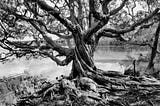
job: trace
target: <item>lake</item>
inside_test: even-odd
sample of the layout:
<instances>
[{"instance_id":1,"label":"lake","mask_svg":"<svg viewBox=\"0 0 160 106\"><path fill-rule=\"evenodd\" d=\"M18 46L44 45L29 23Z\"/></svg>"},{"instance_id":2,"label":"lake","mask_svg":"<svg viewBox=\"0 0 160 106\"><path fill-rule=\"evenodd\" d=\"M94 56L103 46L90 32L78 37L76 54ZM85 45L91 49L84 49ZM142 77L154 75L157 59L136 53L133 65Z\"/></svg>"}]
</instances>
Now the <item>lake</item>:
<instances>
[{"instance_id":1,"label":"lake","mask_svg":"<svg viewBox=\"0 0 160 106\"><path fill-rule=\"evenodd\" d=\"M94 56L95 61L101 62L105 62L103 63L114 61L112 62L116 61L115 62L124 60L128 60L127 56L128 57L131 57L136 59L138 58L140 53L143 53L141 54L146 55L148 52L148 48L141 47L137 47L131 48L133 47L128 48L130 47L120 46L116 46L111 45L107 46L103 46L97 47L96 51L95 52L95 58Z\"/></svg>"},{"instance_id":2,"label":"lake","mask_svg":"<svg viewBox=\"0 0 160 106\"><path fill-rule=\"evenodd\" d=\"M20 58L22 59L15 59L14 61L5 63L5 64L0 63L0 76L8 76L13 75L19 73L23 73L25 69L26 70L29 70L30 74L34 75L38 75L42 74L44 76L50 78L48 79L53 79L57 76L59 76L62 74L68 75L69 72L70 74L71 67L71 63L67 66L57 66L55 62L54 62L48 58L42 59L41 60L37 59L26 60L25 58ZM97 65L99 65L98 67L102 68L103 70L104 63L113 63L119 62L123 60L128 60L127 56L132 56L130 57L137 58L139 55L139 53L143 53L144 54L149 53L147 52L149 51L138 48L130 49L126 49L125 47L121 46L105 46L101 47L98 47L95 52L94 57L94 59Z\"/></svg>"}]
</instances>

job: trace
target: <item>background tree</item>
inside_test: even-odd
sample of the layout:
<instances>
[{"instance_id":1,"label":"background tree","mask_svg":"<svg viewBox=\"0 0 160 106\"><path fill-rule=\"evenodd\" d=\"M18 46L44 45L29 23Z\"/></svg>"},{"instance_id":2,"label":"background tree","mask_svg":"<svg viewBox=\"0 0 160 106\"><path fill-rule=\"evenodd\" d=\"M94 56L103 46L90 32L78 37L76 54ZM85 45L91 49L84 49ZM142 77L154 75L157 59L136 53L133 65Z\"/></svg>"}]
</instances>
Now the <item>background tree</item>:
<instances>
[{"instance_id":1,"label":"background tree","mask_svg":"<svg viewBox=\"0 0 160 106\"><path fill-rule=\"evenodd\" d=\"M1 56L1 60L14 55L20 57L30 54L34 56L36 55L44 57L49 57L59 65L63 66L69 64L72 60L72 70L69 78L84 77L88 77L94 79L98 83L106 84L107 77L105 77L105 71L96 68L93 58L95 48L98 44L99 40L103 37L107 37L114 38L118 40L127 42L131 42L134 36L136 31L144 29L144 26L152 26L151 22L155 23L159 17L159 8L155 5L151 4L155 2L157 4L160 2L155 0L151 3L147 0L108 0L44 0L2 0L0 3L1 19L0 17L1 33L0 46L3 48L8 50L8 52L5 56ZM75 42L73 47L64 47L57 43L52 39L55 35L63 39L67 39L68 43L71 39ZM141 12L134 13L133 11L136 6L141 2L146 5L148 10ZM26 42L22 42L25 37L31 38L33 40ZM67 57L63 60L60 60L58 56L63 56ZM132 35L128 36L128 33L132 33ZM59 54L57 55L53 52L55 51ZM20 40L15 42L15 38L16 39Z\"/></svg>"}]
</instances>

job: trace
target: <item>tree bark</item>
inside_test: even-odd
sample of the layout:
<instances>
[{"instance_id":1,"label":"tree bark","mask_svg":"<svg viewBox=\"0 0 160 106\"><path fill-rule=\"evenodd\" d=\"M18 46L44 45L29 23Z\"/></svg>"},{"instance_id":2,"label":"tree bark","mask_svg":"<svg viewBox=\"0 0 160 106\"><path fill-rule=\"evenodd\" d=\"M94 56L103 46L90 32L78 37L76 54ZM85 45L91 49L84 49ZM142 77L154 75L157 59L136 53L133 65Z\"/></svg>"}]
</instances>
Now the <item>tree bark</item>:
<instances>
[{"instance_id":1,"label":"tree bark","mask_svg":"<svg viewBox=\"0 0 160 106\"><path fill-rule=\"evenodd\" d=\"M73 60L71 73L70 76L71 78L82 77L88 77L88 73L96 73L96 69L94 64L93 57L92 58L93 54L91 57L90 53L92 53L92 51L85 49L88 48L86 45L80 45L79 49L78 47L75 47L74 53L75 55L75 59Z\"/></svg>"},{"instance_id":2,"label":"tree bark","mask_svg":"<svg viewBox=\"0 0 160 106\"><path fill-rule=\"evenodd\" d=\"M91 45L87 44L82 40L83 38L82 34L81 34L77 32L76 34L75 32L74 36L73 34L75 43L74 53L74 57L75 57L73 61L72 66L73 67L70 75L71 78L80 77L88 77L88 73L90 72L92 73L96 73L96 70L93 59L93 52L91 48Z\"/></svg>"},{"instance_id":3,"label":"tree bark","mask_svg":"<svg viewBox=\"0 0 160 106\"><path fill-rule=\"evenodd\" d=\"M156 56L157 49L158 45L159 36L160 30L160 23L159 21L158 27L155 34L154 39L153 47L152 48L151 55L149 63L147 67L147 71L151 71L152 70L153 71L154 67L154 59ZM149 72L149 73L153 73L153 72Z\"/></svg>"}]
</instances>

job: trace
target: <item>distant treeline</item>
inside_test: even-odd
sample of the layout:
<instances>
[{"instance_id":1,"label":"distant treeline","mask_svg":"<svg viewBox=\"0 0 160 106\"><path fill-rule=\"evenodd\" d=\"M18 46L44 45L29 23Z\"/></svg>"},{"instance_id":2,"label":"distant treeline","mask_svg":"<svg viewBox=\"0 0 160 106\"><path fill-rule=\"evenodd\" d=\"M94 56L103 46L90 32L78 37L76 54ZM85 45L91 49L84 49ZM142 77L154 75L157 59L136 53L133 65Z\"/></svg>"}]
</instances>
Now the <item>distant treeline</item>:
<instances>
[{"instance_id":1,"label":"distant treeline","mask_svg":"<svg viewBox=\"0 0 160 106\"><path fill-rule=\"evenodd\" d=\"M123 46L125 43L121 41L116 40L112 40L108 39L110 40L106 39L102 39L99 43L98 46L102 46L113 45L117 45L115 46L119 45L117 46Z\"/></svg>"},{"instance_id":2,"label":"distant treeline","mask_svg":"<svg viewBox=\"0 0 160 106\"><path fill-rule=\"evenodd\" d=\"M127 51L125 50L130 51L131 49L131 51L135 49L135 50L138 49L144 51L149 50L151 49L147 46L141 46L141 47L137 45L132 45L125 42L120 41L116 40L112 40L104 39L100 41L98 47L109 47L112 51L112 49L116 49L119 48L118 51Z\"/></svg>"}]
</instances>

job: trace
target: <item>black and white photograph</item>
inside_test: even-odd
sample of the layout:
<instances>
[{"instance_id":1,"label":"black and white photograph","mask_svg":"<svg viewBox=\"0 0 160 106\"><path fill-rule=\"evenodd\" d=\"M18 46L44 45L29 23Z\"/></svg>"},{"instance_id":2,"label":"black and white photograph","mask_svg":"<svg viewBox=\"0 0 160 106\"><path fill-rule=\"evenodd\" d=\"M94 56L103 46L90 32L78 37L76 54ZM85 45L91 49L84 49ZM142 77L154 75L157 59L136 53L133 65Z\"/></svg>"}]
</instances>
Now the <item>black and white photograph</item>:
<instances>
[{"instance_id":1,"label":"black and white photograph","mask_svg":"<svg viewBox=\"0 0 160 106\"><path fill-rule=\"evenodd\" d=\"M160 106L160 0L0 0L0 106Z\"/></svg>"}]
</instances>

